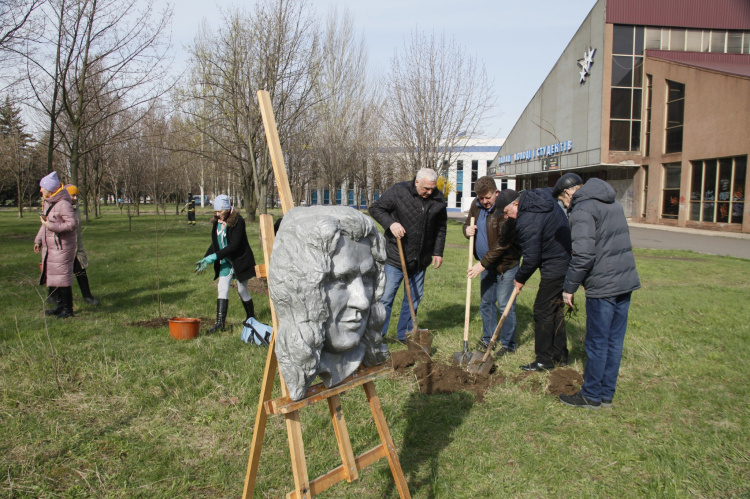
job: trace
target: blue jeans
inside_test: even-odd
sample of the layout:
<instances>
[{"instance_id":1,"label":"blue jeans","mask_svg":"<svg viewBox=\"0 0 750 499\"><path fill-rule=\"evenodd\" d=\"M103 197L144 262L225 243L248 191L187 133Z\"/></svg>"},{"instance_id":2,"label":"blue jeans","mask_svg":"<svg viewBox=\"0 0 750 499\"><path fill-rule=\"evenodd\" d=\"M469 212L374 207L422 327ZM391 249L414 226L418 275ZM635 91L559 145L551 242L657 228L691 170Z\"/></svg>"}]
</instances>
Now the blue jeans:
<instances>
[{"instance_id":1,"label":"blue jeans","mask_svg":"<svg viewBox=\"0 0 750 499\"><path fill-rule=\"evenodd\" d=\"M485 343L489 343L496 327L498 322L498 311L501 316L514 288L514 279L519 267L517 265L501 274L494 269L489 269L482 272L480 278L480 291L481 299L479 309L483 324L483 332L482 339ZM500 331L499 339L502 346L512 351L516 349L515 335L517 322L514 302Z\"/></svg>"},{"instance_id":2,"label":"blue jeans","mask_svg":"<svg viewBox=\"0 0 750 499\"><path fill-rule=\"evenodd\" d=\"M385 307L386 316L381 335L386 336L388 330L392 307L397 292L403 280L403 273L401 269L388 264L385 265L386 282L385 289L380 301ZM411 317L406 290L404 290L403 300L397 326L397 338L402 341L406 339L406 332L412 329ZM415 316L424 291L424 287L425 269L413 275L409 275L409 280L415 312Z\"/></svg>"},{"instance_id":3,"label":"blue jeans","mask_svg":"<svg viewBox=\"0 0 750 499\"><path fill-rule=\"evenodd\" d=\"M586 298L587 328L585 342L585 348L588 357L584 371L584 383L581 389L581 394L591 401L611 400L614 395L621 360L631 294L630 292L618 296L607 298Z\"/></svg>"}]
</instances>

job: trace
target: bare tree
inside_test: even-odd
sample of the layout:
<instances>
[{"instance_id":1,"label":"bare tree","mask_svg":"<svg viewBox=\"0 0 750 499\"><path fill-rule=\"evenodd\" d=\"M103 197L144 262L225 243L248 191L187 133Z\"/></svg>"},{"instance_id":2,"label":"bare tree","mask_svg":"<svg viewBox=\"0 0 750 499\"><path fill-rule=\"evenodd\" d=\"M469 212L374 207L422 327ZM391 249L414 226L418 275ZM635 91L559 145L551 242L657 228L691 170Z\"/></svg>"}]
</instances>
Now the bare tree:
<instances>
[{"instance_id":1,"label":"bare tree","mask_svg":"<svg viewBox=\"0 0 750 499\"><path fill-rule=\"evenodd\" d=\"M477 58L466 53L453 39L447 40L444 33L438 38L414 30L408 43L404 42L403 50L395 54L391 61L391 69L388 82L389 98L386 120L393 143L406 161L409 171L404 173L410 175L420 168L430 167L441 173L452 157L462 152L467 139L480 134L482 121L486 118L495 106L491 80L487 76L484 66Z\"/></svg>"},{"instance_id":2,"label":"bare tree","mask_svg":"<svg viewBox=\"0 0 750 499\"><path fill-rule=\"evenodd\" d=\"M201 105L182 106L183 112L190 114L191 122L217 147L213 157L224 155L227 159L221 166L228 179L235 175L240 177L248 219L254 219L256 211L265 212L269 185L273 185L272 169L267 152L256 95L257 90L265 89L271 94L282 146L301 132L299 125L312 103L312 77L317 59L317 25L307 10L307 0L262 0L251 14L236 8L225 14L222 27L214 34L204 27L191 48L191 74L195 76L188 88L180 92L185 100L201 101ZM201 154L207 158L207 148L201 143Z\"/></svg>"},{"instance_id":3,"label":"bare tree","mask_svg":"<svg viewBox=\"0 0 750 499\"><path fill-rule=\"evenodd\" d=\"M354 23L352 15L346 10L340 18L337 9L333 8L329 12L322 45L322 58L314 89L317 103L315 109L316 124L315 157L318 168L318 180L334 192L343 184L354 176L354 171L360 166L355 155L355 147L359 130L358 121L368 98L367 73L367 54L363 38L356 39L354 31ZM335 204L336 200L335 196L331 196L331 203ZM346 202L342 195L342 205Z\"/></svg>"},{"instance_id":4,"label":"bare tree","mask_svg":"<svg viewBox=\"0 0 750 499\"><path fill-rule=\"evenodd\" d=\"M148 104L170 87L166 57L169 46L165 36L173 13L170 6L157 13L154 0L48 0L47 17L51 32L30 60L30 79L43 112L50 118L51 144L56 144L52 134L62 130L70 162L70 178L85 193L85 187L77 176L81 157L90 152L84 147L87 137L104 121L115 115L124 113L131 121L118 129L126 133L148 110ZM65 114L67 125L63 130L57 125L59 111Z\"/></svg>"},{"instance_id":5,"label":"bare tree","mask_svg":"<svg viewBox=\"0 0 750 499\"><path fill-rule=\"evenodd\" d=\"M40 25L34 17L35 12L47 0L1 0L0 5L0 63L4 68L0 80L5 88L16 83L21 76L14 74L11 68L17 60L23 56L23 45L27 42L36 38L39 33Z\"/></svg>"}]
</instances>

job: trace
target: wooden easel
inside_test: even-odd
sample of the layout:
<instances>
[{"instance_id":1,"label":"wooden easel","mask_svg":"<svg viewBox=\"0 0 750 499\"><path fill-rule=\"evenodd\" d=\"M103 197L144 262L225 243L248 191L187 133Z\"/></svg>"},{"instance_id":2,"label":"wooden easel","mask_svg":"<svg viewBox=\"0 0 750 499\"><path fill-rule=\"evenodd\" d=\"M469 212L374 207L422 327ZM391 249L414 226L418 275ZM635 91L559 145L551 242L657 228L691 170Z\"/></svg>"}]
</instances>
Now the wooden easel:
<instances>
[{"instance_id":1,"label":"wooden easel","mask_svg":"<svg viewBox=\"0 0 750 499\"><path fill-rule=\"evenodd\" d=\"M273 330L268 351L254 427L253 435L243 494L243 499L253 496L267 417L272 414L283 414L286 422L295 489L287 494L287 498L309 498L344 480L351 482L357 479L359 471L382 458L387 458L400 497L409 499L410 495L400 464L375 388L373 380L391 371L391 367L384 365L365 368L361 366L357 371L337 386L326 390L322 383L309 387L304 398L295 402L288 397L289 392L279 371L282 396L271 400L274 381L278 365L274 350L278 319L273 303L269 298ZM325 474L311 481L308 477L302 437L302 429L299 412L302 408L323 400L327 401L337 441L342 464ZM340 394L358 386L363 386L381 442L382 443L358 456L354 456L340 401ZM257 93L276 181L284 214L293 207L292 199L269 93L262 90ZM273 222L271 215L260 215L261 240L265 263L269 264L274 238ZM266 275L266 268L259 265L257 275Z\"/></svg>"}]
</instances>

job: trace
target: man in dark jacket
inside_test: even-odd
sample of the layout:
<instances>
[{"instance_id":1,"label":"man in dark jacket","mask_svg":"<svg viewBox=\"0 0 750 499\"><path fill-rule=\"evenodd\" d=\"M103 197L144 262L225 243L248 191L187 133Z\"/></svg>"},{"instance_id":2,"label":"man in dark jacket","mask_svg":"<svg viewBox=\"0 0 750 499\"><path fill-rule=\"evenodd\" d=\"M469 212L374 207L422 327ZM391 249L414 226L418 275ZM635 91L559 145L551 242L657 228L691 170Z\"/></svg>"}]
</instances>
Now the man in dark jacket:
<instances>
[{"instance_id":1,"label":"man in dark jacket","mask_svg":"<svg viewBox=\"0 0 750 499\"><path fill-rule=\"evenodd\" d=\"M480 276L480 313L483 325L480 347L487 348L490 342L498 321L498 312L502 315L514 288L514 281L518 268L521 252L515 229L515 220L504 218L503 210L508 204L518 198L518 193L510 188L499 192L493 177L487 176L477 179L474 187L477 197L471 204L463 229L465 237L475 236L474 257L480 260L466 272L469 278ZM516 319L514 302L500 331L500 342L502 346L496 356L515 351L516 345L515 339ZM472 218L475 218L475 226L470 224Z\"/></svg>"},{"instance_id":2,"label":"man in dark jacket","mask_svg":"<svg viewBox=\"0 0 750 499\"><path fill-rule=\"evenodd\" d=\"M397 183L385 191L379 199L368 209L370 214L385 230L387 260L385 268L386 278L386 288L381 299L386 311L386 316L383 328L383 337L387 334L393 301L403 278L403 274L396 239L401 239L414 305L415 313L423 295L425 271L431 262L435 269L441 267L447 228L447 211L443 193L436 188L437 174L433 169L421 168L414 180ZM412 327L407 297L405 291L397 328L397 340L406 341L406 334Z\"/></svg>"},{"instance_id":3,"label":"man in dark jacket","mask_svg":"<svg viewBox=\"0 0 750 499\"><path fill-rule=\"evenodd\" d=\"M582 284L585 289L587 318L585 348L588 357L584 372L584 384L579 392L571 396L562 394L559 399L567 405L590 408L611 407L619 370L630 302L632 292L640 287L627 223L622 205L616 201L614 189L607 183L597 178L592 178L581 187L580 176L577 184L559 190L558 197L569 210L573 252L564 283L563 301L569 306L573 307L573 295Z\"/></svg>"},{"instance_id":4,"label":"man in dark jacket","mask_svg":"<svg viewBox=\"0 0 750 499\"><path fill-rule=\"evenodd\" d=\"M553 369L556 361L561 366L567 365L568 357L567 340L564 317L564 308L561 297L565 275L570 259L571 246L570 231L566 215L553 196L550 187L523 191L518 199L504 208L505 215L511 218L517 218L516 229L522 249L523 259L515 278L514 286L520 291L534 272L539 269L541 278L533 309L535 332L535 360L528 364L520 366L523 370L536 371Z\"/></svg>"}]
</instances>

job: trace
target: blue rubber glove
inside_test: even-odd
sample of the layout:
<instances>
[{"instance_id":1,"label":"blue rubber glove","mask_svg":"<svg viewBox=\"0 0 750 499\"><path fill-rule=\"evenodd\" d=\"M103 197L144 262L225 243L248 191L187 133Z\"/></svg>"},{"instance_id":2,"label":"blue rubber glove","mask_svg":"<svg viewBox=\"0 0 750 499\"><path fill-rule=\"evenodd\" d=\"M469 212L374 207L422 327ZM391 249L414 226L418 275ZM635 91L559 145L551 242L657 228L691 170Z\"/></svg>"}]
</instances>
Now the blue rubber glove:
<instances>
[{"instance_id":1,"label":"blue rubber glove","mask_svg":"<svg viewBox=\"0 0 750 499\"><path fill-rule=\"evenodd\" d=\"M216 261L216 254L214 253L204 258L196 263L195 273L200 274L205 271L206 267L210 264Z\"/></svg>"}]
</instances>

